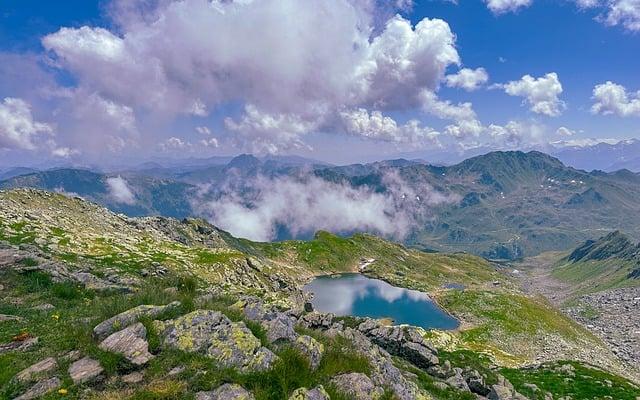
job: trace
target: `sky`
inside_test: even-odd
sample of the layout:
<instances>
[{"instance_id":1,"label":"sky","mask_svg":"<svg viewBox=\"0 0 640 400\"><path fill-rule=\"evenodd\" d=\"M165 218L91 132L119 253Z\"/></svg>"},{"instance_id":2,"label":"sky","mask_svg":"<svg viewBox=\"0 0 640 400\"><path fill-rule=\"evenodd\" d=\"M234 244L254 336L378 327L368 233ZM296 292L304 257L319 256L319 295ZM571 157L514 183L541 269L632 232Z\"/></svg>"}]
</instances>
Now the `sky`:
<instances>
[{"instance_id":1,"label":"sky","mask_svg":"<svg viewBox=\"0 0 640 400\"><path fill-rule=\"evenodd\" d=\"M124 0L44 2L37 0L4 0L0 2L0 165L73 164L107 165L144 162L151 159L201 157L242 154L295 154L336 163L388 158L401 154L415 155L464 151L480 147L494 149L526 149L590 143L591 139L613 141L640 137L640 0L326 0L318 3L295 0Z\"/></svg>"}]
</instances>

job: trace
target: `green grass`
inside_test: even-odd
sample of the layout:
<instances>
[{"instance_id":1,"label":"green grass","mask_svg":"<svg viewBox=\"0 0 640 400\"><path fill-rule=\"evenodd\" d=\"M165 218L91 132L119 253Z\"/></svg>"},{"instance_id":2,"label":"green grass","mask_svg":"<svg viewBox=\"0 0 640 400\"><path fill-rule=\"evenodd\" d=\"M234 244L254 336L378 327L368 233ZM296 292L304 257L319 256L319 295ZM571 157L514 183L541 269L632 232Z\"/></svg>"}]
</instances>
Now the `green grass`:
<instances>
[{"instance_id":1,"label":"green grass","mask_svg":"<svg viewBox=\"0 0 640 400\"><path fill-rule=\"evenodd\" d=\"M543 368L527 369L504 369L500 372L511 382L518 391L534 400L544 400L544 392L552 392L555 398L569 396L575 400L607 399L624 400L635 400L640 394L640 390L625 379L576 362L561 362L563 363L545 364ZM572 365L575 370L575 374L569 374L559 371L557 367L568 364ZM526 387L525 383L536 384L541 391L536 392Z\"/></svg>"}]
</instances>

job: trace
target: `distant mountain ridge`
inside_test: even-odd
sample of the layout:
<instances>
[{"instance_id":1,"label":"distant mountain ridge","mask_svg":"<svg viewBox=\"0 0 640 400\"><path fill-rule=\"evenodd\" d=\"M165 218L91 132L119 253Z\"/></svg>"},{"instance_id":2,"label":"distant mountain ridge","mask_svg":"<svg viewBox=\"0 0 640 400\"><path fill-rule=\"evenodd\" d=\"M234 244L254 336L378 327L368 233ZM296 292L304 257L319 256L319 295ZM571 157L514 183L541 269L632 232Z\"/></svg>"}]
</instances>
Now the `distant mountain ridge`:
<instances>
[{"instance_id":1,"label":"distant mountain ridge","mask_svg":"<svg viewBox=\"0 0 640 400\"><path fill-rule=\"evenodd\" d=\"M609 173L601 171L587 172L564 165L559 159L540 152L501 151L474 157L452 166L435 166L416 161L400 159L373 163L336 166L309 163L306 159L259 158L251 155L240 155L223 164L185 170L181 167L174 169L125 171L119 174L106 174L86 170L64 169L36 172L0 181L0 188L31 187L77 194L119 212L134 216L161 215L182 218L196 214L192 207L193 195L202 184L224 188L229 183L251 185L252 179L259 176L268 178L289 177L311 174L321 179L357 188L364 188L388 196L401 196L396 190L409 190L422 200L434 195L444 195L461 200L435 204L419 202L411 206L416 208L415 225L403 242L421 249L452 252L461 251L480 255L492 259L515 259L552 250L568 250L606 231L622 230L636 240L640 240L640 174L625 170ZM135 193L135 204L118 203L111 194L106 180L120 175ZM389 175L404 187L400 189L388 183ZM244 191L236 194L242 199Z\"/></svg>"}]
</instances>

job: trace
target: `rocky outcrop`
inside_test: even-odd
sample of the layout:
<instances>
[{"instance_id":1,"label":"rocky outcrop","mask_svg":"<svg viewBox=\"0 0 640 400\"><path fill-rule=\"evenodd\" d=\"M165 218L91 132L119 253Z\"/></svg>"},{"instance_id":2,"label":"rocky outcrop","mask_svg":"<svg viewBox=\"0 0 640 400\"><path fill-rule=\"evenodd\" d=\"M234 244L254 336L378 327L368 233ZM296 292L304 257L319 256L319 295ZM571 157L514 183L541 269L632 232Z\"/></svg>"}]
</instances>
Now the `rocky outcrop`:
<instances>
[{"instance_id":1,"label":"rocky outcrop","mask_svg":"<svg viewBox=\"0 0 640 400\"><path fill-rule=\"evenodd\" d=\"M148 350L148 344L146 340L146 329L142 323L137 323L122 330L112 334L102 341L99 346L102 350L117 353L122 355L130 362L135 365L144 365L154 357Z\"/></svg>"},{"instance_id":2,"label":"rocky outcrop","mask_svg":"<svg viewBox=\"0 0 640 400\"><path fill-rule=\"evenodd\" d=\"M234 305L234 307L240 309L248 320L260 323L267 333L267 338L270 343L275 344L290 343L295 341L298 336L294 329L296 321L295 318L285 313L277 311L271 307L266 306L261 299L250 296L244 296L241 300Z\"/></svg>"},{"instance_id":3,"label":"rocky outcrop","mask_svg":"<svg viewBox=\"0 0 640 400\"><path fill-rule=\"evenodd\" d=\"M27 382L33 380L38 377L48 373L56 369L57 367L57 363L54 357L49 357L23 370L16 375L15 379L20 382Z\"/></svg>"},{"instance_id":4,"label":"rocky outcrop","mask_svg":"<svg viewBox=\"0 0 640 400\"><path fill-rule=\"evenodd\" d=\"M25 351L29 349L38 344L38 337L30 337L23 340L16 340L9 343L0 344L0 354L1 354L13 351Z\"/></svg>"},{"instance_id":5,"label":"rocky outcrop","mask_svg":"<svg viewBox=\"0 0 640 400\"><path fill-rule=\"evenodd\" d=\"M289 398L289 400L330 400L329 396L322 385L312 389L302 388L297 389L293 393Z\"/></svg>"},{"instance_id":6,"label":"rocky outcrop","mask_svg":"<svg viewBox=\"0 0 640 400\"><path fill-rule=\"evenodd\" d=\"M395 326L383 326L376 321L370 319L359 325L358 330L364 334L377 344L393 355L403 358L421 368L426 369L439 363L437 355L437 350L423 337L418 328L413 327Z\"/></svg>"},{"instance_id":7,"label":"rocky outcrop","mask_svg":"<svg viewBox=\"0 0 640 400\"><path fill-rule=\"evenodd\" d=\"M175 301L167 305L162 306L146 305L141 305L116 315L98 324L93 330L93 334L96 339L102 340L114 332L127 327L132 324L137 322L142 318L154 318L169 310L180 306L180 302Z\"/></svg>"},{"instance_id":8,"label":"rocky outcrop","mask_svg":"<svg viewBox=\"0 0 640 400\"><path fill-rule=\"evenodd\" d=\"M347 328L339 334L352 342L356 349L368 359L372 368L371 378L377 385L391 388L395 395L400 400L426 400L427 398L414 383L407 380L399 369L394 364L389 353L370 341L364 334L357 330L351 328Z\"/></svg>"},{"instance_id":9,"label":"rocky outcrop","mask_svg":"<svg viewBox=\"0 0 640 400\"><path fill-rule=\"evenodd\" d=\"M253 335L243 322L232 322L220 312L208 310L198 310L170 321L154 321L155 328L159 333L164 347L176 348L183 351L200 353L215 359L224 367L238 368L243 371L254 371L268 369L278 357L267 348L261 346L260 340Z\"/></svg>"},{"instance_id":10,"label":"rocky outcrop","mask_svg":"<svg viewBox=\"0 0 640 400\"><path fill-rule=\"evenodd\" d=\"M347 395L354 400L376 400L382 397L385 391L381 388L376 386L367 375L360 373L350 373L336 376L331 381L333 385L335 385L336 389Z\"/></svg>"},{"instance_id":11,"label":"rocky outcrop","mask_svg":"<svg viewBox=\"0 0 640 400\"><path fill-rule=\"evenodd\" d=\"M41 381L37 383L21 395L15 398L14 400L30 400L38 398L54 390L59 388L61 385L61 381L58 377L54 377L49 379Z\"/></svg>"},{"instance_id":12,"label":"rocky outcrop","mask_svg":"<svg viewBox=\"0 0 640 400\"><path fill-rule=\"evenodd\" d=\"M79 384L99 380L104 370L98 361L95 360L88 357L85 357L72 363L69 367L68 372L74 384Z\"/></svg>"},{"instance_id":13,"label":"rocky outcrop","mask_svg":"<svg viewBox=\"0 0 640 400\"><path fill-rule=\"evenodd\" d=\"M324 353L324 346L319 342L313 338L307 335L303 335L298 337L295 342L295 347L300 350L302 354L306 356L312 369L316 369L320 364L322 357Z\"/></svg>"},{"instance_id":14,"label":"rocky outcrop","mask_svg":"<svg viewBox=\"0 0 640 400\"><path fill-rule=\"evenodd\" d=\"M254 396L244 388L238 385L234 384L224 384L217 389L213 391L209 392L198 392L196 395L196 400L253 400Z\"/></svg>"}]
</instances>

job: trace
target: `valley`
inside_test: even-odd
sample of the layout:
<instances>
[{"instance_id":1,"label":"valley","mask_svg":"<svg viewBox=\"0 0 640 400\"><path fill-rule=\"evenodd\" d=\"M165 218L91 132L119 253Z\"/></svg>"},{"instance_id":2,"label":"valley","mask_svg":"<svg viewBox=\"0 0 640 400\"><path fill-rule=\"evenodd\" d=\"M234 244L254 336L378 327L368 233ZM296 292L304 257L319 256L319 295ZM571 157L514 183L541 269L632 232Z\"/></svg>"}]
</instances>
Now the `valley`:
<instances>
[{"instance_id":1,"label":"valley","mask_svg":"<svg viewBox=\"0 0 640 400\"><path fill-rule=\"evenodd\" d=\"M1 346L21 346L33 338L37 343L0 353L2 393L10 398L30 388L14 381L14 375L49 355L58 360L58 367L38 375L64 378L48 383L80 397L82 387L90 398L166 398L162 394L234 383L250 389L259 399L284 398L300 386L320 384L340 399L340 373L365 373L388 398L410 399L425 398L462 399L477 395L500 398L490 392L521 398L562 398L565 394L577 399L590 399L598 394L616 393L617 398L634 400L638 393L638 372L608 348L603 339L567 316L542 296L521 291L521 282L502 266L468 254L426 253L362 233L344 238L320 231L313 240L260 243L236 238L199 219L176 220L159 217L128 218L77 198L28 189L0 192L0 239L4 244L0 256L0 277L4 295L0 309L6 320L0 326ZM454 331L413 329L405 333L371 320L304 311L309 296L300 289L315 276L358 271L363 259L369 260L365 274L396 286L425 292L462 324ZM228 374L219 369L198 351L189 345L168 352L161 327L184 323L179 318L194 318L210 325L208 310L222 312L234 323L249 327L265 350L253 350L276 355L267 375ZM142 319L151 359L138 367L103 350L89 332L101 321L142 304L158 306L178 301L179 308ZM60 356L76 350L102 366L89 386L65 379L67 364ZM303 354L287 346L303 334L323 343L324 353L319 369L307 369ZM353 347L353 357L339 362L330 354L344 354L346 338ZM191 343L193 333L174 330L178 343ZM140 383L122 383L138 371L143 375ZM300 366L293 376L279 360ZM297 333L291 339L273 339L292 329ZM205 382L197 372L204 369L212 375ZM390 377L391 370L406 377L399 381ZM167 375L179 366L187 368L176 375ZM378 347L392 354L370 352ZM225 342L224 346L239 346L239 342ZM464 286L463 290L447 286L453 284ZM276 374L289 374L286 381ZM211 325L217 332L223 326Z\"/></svg>"}]
</instances>

